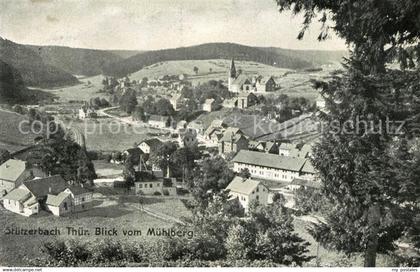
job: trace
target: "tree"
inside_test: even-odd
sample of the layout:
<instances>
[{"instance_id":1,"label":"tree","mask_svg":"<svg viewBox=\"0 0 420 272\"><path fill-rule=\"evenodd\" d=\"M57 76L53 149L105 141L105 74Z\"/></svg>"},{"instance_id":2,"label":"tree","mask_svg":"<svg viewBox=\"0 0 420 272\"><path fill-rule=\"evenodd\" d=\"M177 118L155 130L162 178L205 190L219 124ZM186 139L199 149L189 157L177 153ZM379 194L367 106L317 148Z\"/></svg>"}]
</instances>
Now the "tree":
<instances>
[{"instance_id":1,"label":"tree","mask_svg":"<svg viewBox=\"0 0 420 272\"><path fill-rule=\"evenodd\" d=\"M138 104L136 94L134 90L130 89L128 89L121 97L119 100L120 108L129 114L130 114L133 112L137 104Z\"/></svg>"},{"instance_id":2,"label":"tree","mask_svg":"<svg viewBox=\"0 0 420 272\"><path fill-rule=\"evenodd\" d=\"M177 145L173 142L165 142L164 144L159 147L157 151L151 154L150 159L149 159L152 164L155 165L159 166L165 174L167 174L166 172L168 167L168 165L171 172L175 171L178 167L179 166L173 165L173 164L170 159L171 155L177 150Z\"/></svg>"},{"instance_id":3,"label":"tree","mask_svg":"<svg viewBox=\"0 0 420 272\"><path fill-rule=\"evenodd\" d=\"M144 122L146 121L146 117L143 107L139 106L136 106L136 107L132 114L133 119L136 120Z\"/></svg>"},{"instance_id":4,"label":"tree","mask_svg":"<svg viewBox=\"0 0 420 272\"><path fill-rule=\"evenodd\" d=\"M207 207L209 200L213 198L215 194L216 194L225 189L234 176L233 171L228 167L227 163L222 157L218 156L216 157L203 160L201 167L195 171L194 175L193 184L191 185L192 193L195 198L198 202L200 206Z\"/></svg>"},{"instance_id":5,"label":"tree","mask_svg":"<svg viewBox=\"0 0 420 272\"><path fill-rule=\"evenodd\" d=\"M173 115L175 111L172 105L168 99L162 98L158 100L155 105L156 110L156 114L166 116L171 116Z\"/></svg>"},{"instance_id":6,"label":"tree","mask_svg":"<svg viewBox=\"0 0 420 272\"><path fill-rule=\"evenodd\" d=\"M125 180L128 186L132 186L136 180L136 173L134 167L133 159L131 154L129 154L126 158L124 163L123 174Z\"/></svg>"},{"instance_id":7,"label":"tree","mask_svg":"<svg viewBox=\"0 0 420 272\"><path fill-rule=\"evenodd\" d=\"M249 179L251 176L251 174L248 168L244 168L237 174L241 177L245 179Z\"/></svg>"},{"instance_id":8,"label":"tree","mask_svg":"<svg viewBox=\"0 0 420 272\"><path fill-rule=\"evenodd\" d=\"M325 25L318 38L322 40L327 38L329 30L333 30L346 41L352 50L343 73L332 75L330 82L317 82L314 86L320 89L326 101L328 114L320 116L329 129L324 129L320 143L315 147L313 163L319 173L323 186L324 195L335 204L327 217L328 224L318 226L320 240L339 250L349 253L362 251L365 255L364 266L375 266L377 252L387 252L393 249L393 242L414 224L410 220L418 210L414 203L418 198L418 186L412 181L420 179L414 169L417 160L408 151L407 156L396 156L395 151L403 144L403 140L418 136L411 129L418 120L419 106L417 102L420 94L419 77L420 28L416 24L420 10L420 2L415 0L399 1L386 0L382 1L342 0L333 1L303 0L277 0L280 11L291 10L295 13L304 13L304 25L297 38L302 38L306 30L317 15L315 11L322 12L320 21ZM406 119L404 129L399 133L392 132L383 124ZM387 69L386 65L394 60L398 61L402 70ZM334 27L328 27L328 17L334 22Z\"/></svg>"},{"instance_id":9,"label":"tree","mask_svg":"<svg viewBox=\"0 0 420 272\"><path fill-rule=\"evenodd\" d=\"M194 66L193 70L196 75L198 75L199 69L197 66Z\"/></svg>"}]
</instances>

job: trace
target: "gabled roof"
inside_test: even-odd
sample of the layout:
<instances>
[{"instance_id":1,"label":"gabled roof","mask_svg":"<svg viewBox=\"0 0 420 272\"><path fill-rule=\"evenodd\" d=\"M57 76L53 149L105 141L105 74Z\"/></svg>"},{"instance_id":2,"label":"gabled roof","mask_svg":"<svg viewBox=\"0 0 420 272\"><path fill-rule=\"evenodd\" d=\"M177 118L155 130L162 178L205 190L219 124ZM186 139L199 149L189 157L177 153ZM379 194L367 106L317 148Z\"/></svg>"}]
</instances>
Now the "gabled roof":
<instances>
[{"instance_id":1,"label":"gabled roof","mask_svg":"<svg viewBox=\"0 0 420 272\"><path fill-rule=\"evenodd\" d=\"M205 104L210 104L214 102L216 100L212 98L209 99L206 99L204 103Z\"/></svg>"},{"instance_id":2,"label":"gabled roof","mask_svg":"<svg viewBox=\"0 0 420 272\"><path fill-rule=\"evenodd\" d=\"M61 205L61 204L65 199L69 197L70 194L65 192L61 192L57 195L54 195L48 194L46 202L47 205L56 206L56 207Z\"/></svg>"},{"instance_id":3,"label":"gabled roof","mask_svg":"<svg viewBox=\"0 0 420 272\"><path fill-rule=\"evenodd\" d=\"M238 154L233 158L233 162L248 164L259 166L263 166L265 167L293 171L297 172L301 170L307 160L303 158L297 158L286 156L280 156L276 154L272 154L246 150L240 150Z\"/></svg>"},{"instance_id":4,"label":"gabled roof","mask_svg":"<svg viewBox=\"0 0 420 272\"><path fill-rule=\"evenodd\" d=\"M140 144L142 143L146 143L148 146L153 147L157 147L163 144L163 142L157 138L149 138L151 139L147 139L141 142Z\"/></svg>"},{"instance_id":5,"label":"gabled roof","mask_svg":"<svg viewBox=\"0 0 420 272\"><path fill-rule=\"evenodd\" d=\"M69 191L74 195L79 195L88 193L92 192L87 189L80 186L70 186L65 189Z\"/></svg>"},{"instance_id":6,"label":"gabled roof","mask_svg":"<svg viewBox=\"0 0 420 272\"><path fill-rule=\"evenodd\" d=\"M0 166L0 179L3 180L14 182L23 174L26 169L26 162L21 160L9 159Z\"/></svg>"},{"instance_id":7,"label":"gabled roof","mask_svg":"<svg viewBox=\"0 0 420 272\"><path fill-rule=\"evenodd\" d=\"M245 84L251 84L251 82L246 75L242 74L240 74L232 83L232 84L241 86Z\"/></svg>"},{"instance_id":8,"label":"gabled roof","mask_svg":"<svg viewBox=\"0 0 420 272\"><path fill-rule=\"evenodd\" d=\"M229 142L233 140L235 142L239 140L243 134L243 133L240 128L234 127L228 127L223 134L223 136L221 139L221 141Z\"/></svg>"},{"instance_id":9,"label":"gabled roof","mask_svg":"<svg viewBox=\"0 0 420 272\"><path fill-rule=\"evenodd\" d=\"M59 175L55 175L55 176L48 177L46 178L36 179L24 182L23 184L35 197L40 198L47 196L48 194L52 194L56 195L65 190L68 186L68 185L64 179L60 176Z\"/></svg>"},{"instance_id":10,"label":"gabled roof","mask_svg":"<svg viewBox=\"0 0 420 272\"><path fill-rule=\"evenodd\" d=\"M19 201L20 202L22 202L30 198L31 196L31 194L28 190L18 188L11 191L5 196L4 195L3 199Z\"/></svg>"},{"instance_id":11,"label":"gabled roof","mask_svg":"<svg viewBox=\"0 0 420 272\"><path fill-rule=\"evenodd\" d=\"M226 188L226 190L231 190L229 191L247 195L251 194L258 186L262 182L249 178L250 179L245 179L241 177L237 176L236 176Z\"/></svg>"},{"instance_id":12,"label":"gabled roof","mask_svg":"<svg viewBox=\"0 0 420 272\"><path fill-rule=\"evenodd\" d=\"M312 164L309 160L306 160L306 161L301 171L307 173L311 174L315 174L316 172L316 171Z\"/></svg>"}]
</instances>

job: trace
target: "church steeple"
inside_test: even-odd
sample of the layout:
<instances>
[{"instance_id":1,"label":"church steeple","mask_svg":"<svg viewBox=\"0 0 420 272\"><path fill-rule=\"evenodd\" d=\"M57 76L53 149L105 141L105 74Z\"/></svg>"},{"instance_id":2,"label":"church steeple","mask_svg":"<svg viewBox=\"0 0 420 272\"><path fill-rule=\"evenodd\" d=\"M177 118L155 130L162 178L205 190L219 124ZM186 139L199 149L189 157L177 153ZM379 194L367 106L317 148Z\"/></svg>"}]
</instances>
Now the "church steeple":
<instances>
[{"instance_id":1,"label":"church steeple","mask_svg":"<svg viewBox=\"0 0 420 272\"><path fill-rule=\"evenodd\" d=\"M234 61L234 58L232 58L230 69L230 70L229 74L230 78L235 78L237 77L237 73Z\"/></svg>"}]
</instances>

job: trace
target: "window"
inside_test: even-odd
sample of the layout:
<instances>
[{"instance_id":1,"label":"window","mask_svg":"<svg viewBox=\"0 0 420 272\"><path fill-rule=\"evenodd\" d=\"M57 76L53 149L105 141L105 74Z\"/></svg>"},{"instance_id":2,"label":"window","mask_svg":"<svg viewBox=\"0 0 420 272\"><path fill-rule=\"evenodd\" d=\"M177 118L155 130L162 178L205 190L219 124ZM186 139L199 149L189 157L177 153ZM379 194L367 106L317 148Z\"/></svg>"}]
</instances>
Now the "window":
<instances>
[{"instance_id":1,"label":"window","mask_svg":"<svg viewBox=\"0 0 420 272\"><path fill-rule=\"evenodd\" d=\"M82 196L82 202L86 201L85 200L84 196L83 198Z\"/></svg>"},{"instance_id":2,"label":"window","mask_svg":"<svg viewBox=\"0 0 420 272\"><path fill-rule=\"evenodd\" d=\"M256 200L259 200L259 195L257 195L256 198Z\"/></svg>"},{"instance_id":3,"label":"window","mask_svg":"<svg viewBox=\"0 0 420 272\"><path fill-rule=\"evenodd\" d=\"M150 184L150 188L153 188L153 184Z\"/></svg>"},{"instance_id":4,"label":"window","mask_svg":"<svg viewBox=\"0 0 420 272\"><path fill-rule=\"evenodd\" d=\"M142 184L138 184L138 187L141 188L143 187Z\"/></svg>"},{"instance_id":5,"label":"window","mask_svg":"<svg viewBox=\"0 0 420 272\"><path fill-rule=\"evenodd\" d=\"M256 192L259 192L259 188L257 186Z\"/></svg>"},{"instance_id":6,"label":"window","mask_svg":"<svg viewBox=\"0 0 420 272\"><path fill-rule=\"evenodd\" d=\"M64 202L64 210L68 211L67 210L68 208L67 203L68 202Z\"/></svg>"},{"instance_id":7,"label":"window","mask_svg":"<svg viewBox=\"0 0 420 272\"><path fill-rule=\"evenodd\" d=\"M157 187L160 187L160 183L157 183Z\"/></svg>"},{"instance_id":8,"label":"window","mask_svg":"<svg viewBox=\"0 0 420 272\"><path fill-rule=\"evenodd\" d=\"M147 184L144 184L144 187L147 188Z\"/></svg>"}]
</instances>

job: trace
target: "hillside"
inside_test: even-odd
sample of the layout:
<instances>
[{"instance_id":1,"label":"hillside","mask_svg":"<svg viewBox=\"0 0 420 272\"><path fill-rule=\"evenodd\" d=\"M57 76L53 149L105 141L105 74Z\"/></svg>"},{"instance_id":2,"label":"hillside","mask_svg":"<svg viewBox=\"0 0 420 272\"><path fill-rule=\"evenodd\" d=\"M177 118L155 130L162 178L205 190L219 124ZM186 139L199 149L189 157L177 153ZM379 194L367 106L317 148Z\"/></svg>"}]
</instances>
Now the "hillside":
<instances>
[{"instance_id":1,"label":"hillside","mask_svg":"<svg viewBox=\"0 0 420 272\"><path fill-rule=\"evenodd\" d=\"M109 65L104 68L105 74L113 76L122 76L136 72L145 67L159 62L175 60L196 60L219 59L229 59L234 58L241 61L251 61L271 65L276 67L294 69L301 69L313 67L312 63L302 59L274 52L253 47L230 43L210 43L196 46L187 47L144 52L118 62Z\"/></svg>"},{"instance_id":2,"label":"hillside","mask_svg":"<svg viewBox=\"0 0 420 272\"><path fill-rule=\"evenodd\" d=\"M25 46L31 49L39 55L45 63L59 68L71 74L75 75L94 76L102 73L103 67L112 63L120 61L124 58L115 53L102 50L86 49L65 47L63 46L48 46L26 45ZM129 53L121 50L120 55L129 54Z\"/></svg>"},{"instance_id":3,"label":"hillside","mask_svg":"<svg viewBox=\"0 0 420 272\"><path fill-rule=\"evenodd\" d=\"M72 75L56 67L44 63L40 56L30 49L24 46L2 38L0 36L0 60L1 60L14 68L21 74L23 81L27 86L42 87L54 87L68 85L73 85L79 81Z\"/></svg>"},{"instance_id":4,"label":"hillside","mask_svg":"<svg viewBox=\"0 0 420 272\"><path fill-rule=\"evenodd\" d=\"M7 104L11 105L15 104L19 104L36 103L36 101L45 100L53 100L53 95L47 93L40 90L34 89L30 89L26 88L21 75L17 70L8 64L0 60L0 104Z\"/></svg>"},{"instance_id":5,"label":"hillside","mask_svg":"<svg viewBox=\"0 0 420 272\"><path fill-rule=\"evenodd\" d=\"M341 62L343 57L347 56L349 54L345 51L335 51L313 50L296 50L279 48L271 47L261 47L260 49L265 51L298 58L303 59L311 63L315 66L317 66L334 62Z\"/></svg>"}]
</instances>

